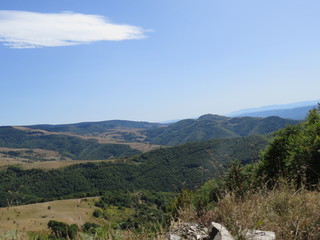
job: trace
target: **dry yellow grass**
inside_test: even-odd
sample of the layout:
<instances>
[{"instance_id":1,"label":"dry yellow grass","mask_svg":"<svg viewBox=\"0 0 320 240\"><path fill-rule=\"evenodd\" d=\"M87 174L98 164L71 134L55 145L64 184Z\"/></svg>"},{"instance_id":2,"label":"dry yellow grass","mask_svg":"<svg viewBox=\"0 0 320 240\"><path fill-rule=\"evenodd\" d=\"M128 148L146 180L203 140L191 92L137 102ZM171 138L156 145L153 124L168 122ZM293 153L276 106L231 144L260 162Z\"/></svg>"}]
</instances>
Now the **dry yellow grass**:
<instances>
[{"instance_id":1,"label":"dry yellow grass","mask_svg":"<svg viewBox=\"0 0 320 240\"><path fill-rule=\"evenodd\" d=\"M112 162L116 161L112 159L108 160L66 160L46 161L35 161L29 160L31 161L25 161L24 159L18 158L9 158L0 154L0 169L4 169L8 167L9 166L15 165L19 165L22 169L40 169L47 170L60 168L65 167L76 164L92 162Z\"/></svg>"},{"instance_id":2,"label":"dry yellow grass","mask_svg":"<svg viewBox=\"0 0 320 240\"><path fill-rule=\"evenodd\" d=\"M303 189L298 191L285 185L283 185L273 190L249 193L241 199L235 197L233 193L228 194L218 202L216 207L212 210L203 215L199 221L205 223L212 221L218 222L222 224L238 239L242 239L248 229L256 229L275 232L276 236L278 240L296 240L300 239L311 240L320 240L320 193L316 191L308 191Z\"/></svg>"},{"instance_id":3,"label":"dry yellow grass","mask_svg":"<svg viewBox=\"0 0 320 240\"><path fill-rule=\"evenodd\" d=\"M30 132L39 132L46 135L65 135L75 137L77 137L85 140L94 139L101 143L121 144L128 145L132 148L140 151L145 152L156 149L160 148L160 145L154 145L146 143L138 142L129 142L123 139L122 138L122 134L125 134L130 133L136 135L140 140L144 140L146 136L141 134L140 131L142 129L110 129L107 131L103 133L93 134L89 134L85 136L84 135L80 135L68 132L50 132L45 130L33 129L25 127L13 127L16 129L25 131Z\"/></svg>"},{"instance_id":4,"label":"dry yellow grass","mask_svg":"<svg viewBox=\"0 0 320 240\"><path fill-rule=\"evenodd\" d=\"M24 233L28 231L37 232L49 232L47 225L49 220L61 221L70 224L76 224L80 226L87 222L97 222L92 216L92 213L96 208L92 202L98 198L87 198L85 199L75 199L54 201L27 205L4 208L0 208L0 235L11 230L16 230L21 233Z\"/></svg>"},{"instance_id":5,"label":"dry yellow grass","mask_svg":"<svg viewBox=\"0 0 320 240\"><path fill-rule=\"evenodd\" d=\"M64 161L57 161L39 162L27 163L21 164L22 169L40 169L47 170L61 168L76 164L86 163L91 162L113 162L116 160L68 160Z\"/></svg>"},{"instance_id":6,"label":"dry yellow grass","mask_svg":"<svg viewBox=\"0 0 320 240\"><path fill-rule=\"evenodd\" d=\"M115 161L113 160L72 160L68 158L62 157L66 160L61 160L62 156L57 152L49 150L41 149L10 148L4 148L0 147L0 169L6 168L11 165L20 165L24 169L30 169L34 168L45 169L52 169L59 168L81 163L93 162L110 161ZM94 139L101 143L107 143L129 145L131 148L136 149L142 152L145 152L160 148L160 145L153 145L145 143L139 142L127 142L121 139L121 134L127 133L131 133L136 135L140 138L144 140L145 136L141 135L138 129L129 130L121 129L112 129L107 132L94 135L90 135L86 136L78 135L72 133L50 132L44 130L32 129L24 127L14 127L14 128L25 131L32 132L40 132L47 135L53 134L54 135L66 135L88 140L89 139ZM15 152L19 153L18 156L13 156L7 153L10 152Z\"/></svg>"},{"instance_id":7,"label":"dry yellow grass","mask_svg":"<svg viewBox=\"0 0 320 240\"><path fill-rule=\"evenodd\" d=\"M58 153L54 151L42 149L37 149L15 148L6 148L0 147L0 167L2 167L15 164L27 164L42 161L51 161L60 160L62 156ZM13 152L17 153L17 156L11 155L9 153ZM66 158L66 160L72 160L67 158Z\"/></svg>"}]
</instances>

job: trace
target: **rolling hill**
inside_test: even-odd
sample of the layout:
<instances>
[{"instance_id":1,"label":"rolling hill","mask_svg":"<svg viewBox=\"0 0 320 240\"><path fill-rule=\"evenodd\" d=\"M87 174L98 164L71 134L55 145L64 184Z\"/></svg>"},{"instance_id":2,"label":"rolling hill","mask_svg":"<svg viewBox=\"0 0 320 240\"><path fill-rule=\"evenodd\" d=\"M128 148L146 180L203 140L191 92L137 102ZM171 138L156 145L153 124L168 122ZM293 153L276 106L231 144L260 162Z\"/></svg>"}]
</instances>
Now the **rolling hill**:
<instances>
[{"instance_id":1,"label":"rolling hill","mask_svg":"<svg viewBox=\"0 0 320 240\"><path fill-rule=\"evenodd\" d=\"M93 139L89 140L83 139L77 137L65 135L49 134L44 133L41 131L28 131L17 129L13 127L0 127L0 147L10 148L39 149L44 149L54 151L60 155L61 159L68 158L76 160L88 160L95 159L93 160L106 159L112 157L121 157L133 155L141 152L133 149L126 145L120 144L102 144Z\"/></svg>"},{"instance_id":2,"label":"rolling hill","mask_svg":"<svg viewBox=\"0 0 320 240\"><path fill-rule=\"evenodd\" d=\"M171 145L171 146L194 141L200 141L212 139L227 138L232 138L253 135L267 134L285 127L287 125L292 125L298 123L298 121L284 119L277 117L260 118L246 117L233 118L216 115L207 114L202 116L197 119L189 119L183 120L165 127L146 130L143 133L148 137L144 140L152 144L167 145Z\"/></svg>"},{"instance_id":3,"label":"rolling hill","mask_svg":"<svg viewBox=\"0 0 320 240\"><path fill-rule=\"evenodd\" d=\"M252 135L268 134L279 129L283 128L287 125L295 124L299 122L278 117L259 118L255 117L239 117L233 118L216 115L208 114L202 116L197 119L186 119L170 124L163 124L143 122L122 121L118 120L92 123L84 123L60 125L38 125L28 126L29 129L37 129L44 130L55 133L69 133L78 134L82 136L93 137L100 140L107 139L111 143L123 143L127 144L133 142L156 145L173 146L188 142L201 141L212 139L233 138Z\"/></svg>"}]
</instances>

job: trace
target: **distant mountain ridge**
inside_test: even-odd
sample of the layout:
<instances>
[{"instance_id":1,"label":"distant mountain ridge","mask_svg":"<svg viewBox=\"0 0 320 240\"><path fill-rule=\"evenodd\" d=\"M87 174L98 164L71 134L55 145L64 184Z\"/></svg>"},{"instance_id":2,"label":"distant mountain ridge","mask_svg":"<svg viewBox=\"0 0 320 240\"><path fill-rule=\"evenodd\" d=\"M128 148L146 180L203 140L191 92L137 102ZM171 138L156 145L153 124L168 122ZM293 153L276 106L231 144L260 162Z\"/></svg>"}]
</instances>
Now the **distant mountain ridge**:
<instances>
[{"instance_id":1,"label":"distant mountain ridge","mask_svg":"<svg viewBox=\"0 0 320 240\"><path fill-rule=\"evenodd\" d=\"M262 117L277 116L282 118L298 120L304 120L310 110L317 107L317 105L310 105L312 106L307 106L294 108L290 109L285 109L271 110L259 112L246 113L239 115L239 117L243 116L254 117Z\"/></svg>"},{"instance_id":2,"label":"distant mountain ridge","mask_svg":"<svg viewBox=\"0 0 320 240\"><path fill-rule=\"evenodd\" d=\"M233 116L237 116L241 114L248 113L265 111L272 110L287 109L291 109L295 108L300 107L315 105L319 102L320 102L320 98L319 100L305 101L292 103L286 104L281 104L264 106L256 108L250 108L238 110L225 115L232 117Z\"/></svg>"},{"instance_id":3,"label":"distant mountain ridge","mask_svg":"<svg viewBox=\"0 0 320 240\"><path fill-rule=\"evenodd\" d=\"M57 132L69 132L77 134L86 134L95 132L96 133L104 132L110 129L146 129L155 128L166 124L135 121L121 120L107 120L109 121L91 122L85 122L70 124L63 124L53 125L47 124L37 125L23 126L29 128Z\"/></svg>"},{"instance_id":4,"label":"distant mountain ridge","mask_svg":"<svg viewBox=\"0 0 320 240\"><path fill-rule=\"evenodd\" d=\"M283 118L298 120L303 120L311 109L316 108L318 102L319 104L320 100L316 100L312 101L306 101L287 104L273 105L256 108L243 109L227 114L226 115L230 117L238 117L242 116L255 117L262 117L277 116Z\"/></svg>"}]
</instances>

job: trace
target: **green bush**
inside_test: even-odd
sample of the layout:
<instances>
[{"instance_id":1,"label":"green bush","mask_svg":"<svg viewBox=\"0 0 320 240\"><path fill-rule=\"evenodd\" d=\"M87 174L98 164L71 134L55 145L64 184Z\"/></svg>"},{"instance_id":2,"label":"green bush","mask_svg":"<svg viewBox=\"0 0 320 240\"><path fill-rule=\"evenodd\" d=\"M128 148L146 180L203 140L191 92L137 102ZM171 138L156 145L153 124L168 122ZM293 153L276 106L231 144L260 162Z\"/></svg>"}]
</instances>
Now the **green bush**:
<instances>
[{"instance_id":1,"label":"green bush","mask_svg":"<svg viewBox=\"0 0 320 240\"><path fill-rule=\"evenodd\" d=\"M93 212L93 216L97 218L101 217L103 215L103 211L100 209L95 209Z\"/></svg>"},{"instance_id":2,"label":"green bush","mask_svg":"<svg viewBox=\"0 0 320 240\"><path fill-rule=\"evenodd\" d=\"M51 229L51 233L52 237L60 239L60 238L65 239L76 239L77 234L79 230L79 227L76 225L75 224L69 225L65 223L52 220L51 219L48 223L48 228Z\"/></svg>"},{"instance_id":3,"label":"green bush","mask_svg":"<svg viewBox=\"0 0 320 240\"><path fill-rule=\"evenodd\" d=\"M95 234L97 230L97 228L100 228L101 226L95 223L87 222L81 227L81 228L83 232L91 234Z\"/></svg>"}]
</instances>

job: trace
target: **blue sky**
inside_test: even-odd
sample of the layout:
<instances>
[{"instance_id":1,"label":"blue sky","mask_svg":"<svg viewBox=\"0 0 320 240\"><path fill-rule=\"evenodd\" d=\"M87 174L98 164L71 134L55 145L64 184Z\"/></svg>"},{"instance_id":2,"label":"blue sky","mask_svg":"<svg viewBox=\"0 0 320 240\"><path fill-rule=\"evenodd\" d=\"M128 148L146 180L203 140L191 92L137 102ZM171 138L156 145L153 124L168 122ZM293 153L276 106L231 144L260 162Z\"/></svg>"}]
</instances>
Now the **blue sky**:
<instances>
[{"instance_id":1,"label":"blue sky","mask_svg":"<svg viewBox=\"0 0 320 240\"><path fill-rule=\"evenodd\" d=\"M119 119L146 121L160 121L196 117L207 113L224 114L240 109L302 101L319 99L320 79L320 0L270 0L266 1L248 0L163 0L159 1L149 0L93 0L89 1L77 0L59 0L51 1L29 0L2 1L0 12L0 70L1 74L0 103L0 125L20 125L44 123L65 123Z\"/></svg>"}]
</instances>

